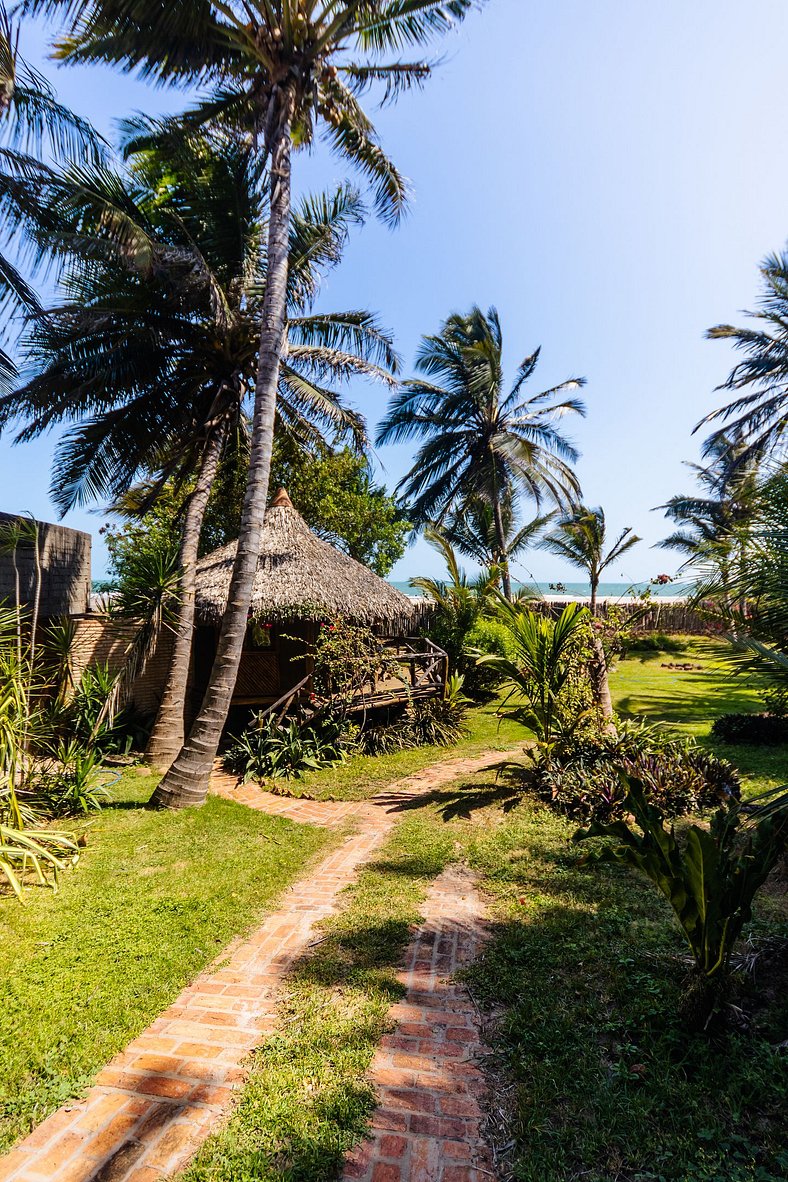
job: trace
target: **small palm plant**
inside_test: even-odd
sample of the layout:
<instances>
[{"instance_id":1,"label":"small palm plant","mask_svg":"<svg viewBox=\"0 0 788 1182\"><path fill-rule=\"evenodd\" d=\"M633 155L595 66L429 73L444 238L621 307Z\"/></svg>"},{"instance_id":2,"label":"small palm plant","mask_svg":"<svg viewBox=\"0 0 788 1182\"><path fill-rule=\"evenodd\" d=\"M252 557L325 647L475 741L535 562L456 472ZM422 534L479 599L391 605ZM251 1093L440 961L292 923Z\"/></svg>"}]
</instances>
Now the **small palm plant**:
<instances>
[{"instance_id":1,"label":"small palm plant","mask_svg":"<svg viewBox=\"0 0 788 1182\"><path fill-rule=\"evenodd\" d=\"M514 656L495 655L483 656L479 663L492 666L503 676L506 693L501 709L533 730L541 749L548 753L555 741L571 734L585 715L582 696L577 693L583 643L587 634L588 610L577 603L568 604L558 619L528 609L519 604L511 604L501 599L498 615L508 634Z\"/></svg>"}]
</instances>

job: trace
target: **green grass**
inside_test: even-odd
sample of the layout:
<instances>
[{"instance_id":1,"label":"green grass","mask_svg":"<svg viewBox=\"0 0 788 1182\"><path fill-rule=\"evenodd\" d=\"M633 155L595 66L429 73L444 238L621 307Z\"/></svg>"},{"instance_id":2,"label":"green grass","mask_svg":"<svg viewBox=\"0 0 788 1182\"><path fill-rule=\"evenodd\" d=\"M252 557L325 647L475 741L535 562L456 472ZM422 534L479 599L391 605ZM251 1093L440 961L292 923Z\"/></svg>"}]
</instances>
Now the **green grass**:
<instances>
[{"instance_id":1,"label":"green grass","mask_svg":"<svg viewBox=\"0 0 788 1182\"><path fill-rule=\"evenodd\" d=\"M381 852L378 861L363 870L356 884L348 890L343 912L323 925L322 940L297 968L288 985L287 999L281 1011L279 1031L252 1056L250 1077L228 1124L206 1143L180 1182L329 1182L337 1177L343 1154L363 1136L375 1099L365 1075L377 1043L387 1026L387 1010L403 993L395 974L429 881L441 871L453 852L449 831L429 817L414 816L400 824Z\"/></svg>"},{"instance_id":2,"label":"green grass","mask_svg":"<svg viewBox=\"0 0 788 1182\"><path fill-rule=\"evenodd\" d=\"M756 712L763 709L761 694L765 683L756 675L737 675L729 658L730 648L725 642L688 637L682 653L634 654L619 661L611 677L611 690L616 710L624 716L642 716L652 722L664 723L683 733L688 734L737 766L742 774L745 791L755 793L788 782L788 748L722 744L711 738L710 727L715 718L725 713ZM670 670L662 666L668 663L688 663L702 667L689 671Z\"/></svg>"},{"instance_id":3,"label":"green grass","mask_svg":"<svg viewBox=\"0 0 788 1182\"><path fill-rule=\"evenodd\" d=\"M497 1044L512 1084L513 1175L521 1182L776 1182L788 1172L785 1101L788 1090L788 1061L778 1045L788 1036L788 999L783 984L771 1006L756 1011L754 1029L717 1041L684 1035L676 1016L686 949L666 905L645 880L616 867L580 868L567 840L573 828L548 810L523 804L497 825L489 813L476 814L463 839L469 859L492 894L496 933L489 951L472 972L474 994L502 1013ZM761 936L784 933L785 916L763 899L754 931Z\"/></svg>"},{"instance_id":4,"label":"green grass","mask_svg":"<svg viewBox=\"0 0 788 1182\"><path fill-rule=\"evenodd\" d=\"M528 736L519 724L497 717L498 701L472 708L467 715L467 735L454 747L426 746L379 756L357 755L339 767L306 774L303 778L287 782L286 788L281 780L276 785L278 791L285 790L292 796L307 795L316 799L359 800L369 798L391 781L408 776L441 760L475 756L487 750L504 751L523 743Z\"/></svg>"},{"instance_id":5,"label":"green grass","mask_svg":"<svg viewBox=\"0 0 788 1182\"><path fill-rule=\"evenodd\" d=\"M114 804L87 822L73 823L74 831L88 831L88 844L77 867L62 874L59 893L31 887L22 906L9 896L0 897L0 977L3 1001L0 1040L0 1153L66 1100L78 1095L102 1066L176 997L179 991L239 933L249 929L329 838L325 831L268 817L213 796L202 809L171 813L146 812L141 806L152 790L152 778L131 771L114 790Z\"/></svg>"}]
</instances>

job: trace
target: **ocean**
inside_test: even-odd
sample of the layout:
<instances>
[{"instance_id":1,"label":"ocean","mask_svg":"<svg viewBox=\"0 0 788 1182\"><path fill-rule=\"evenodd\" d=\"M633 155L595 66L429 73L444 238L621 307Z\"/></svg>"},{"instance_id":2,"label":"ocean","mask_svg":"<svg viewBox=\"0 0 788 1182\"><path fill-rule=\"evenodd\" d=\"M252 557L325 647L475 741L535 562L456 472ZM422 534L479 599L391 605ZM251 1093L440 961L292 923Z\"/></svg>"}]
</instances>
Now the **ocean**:
<instances>
[{"instance_id":1,"label":"ocean","mask_svg":"<svg viewBox=\"0 0 788 1182\"><path fill-rule=\"evenodd\" d=\"M692 585L685 581L678 580L662 585L654 585L647 582L637 583L601 582L597 593L600 598L622 599L640 595L644 590L649 589L654 597L669 598L683 598L691 593ZM554 584L551 589L550 583L513 584L516 590L525 587L537 591L546 598L561 596L586 597L590 595L590 585L586 582L567 582L560 584ZM407 594L418 594L407 581L392 581L392 585Z\"/></svg>"}]
</instances>

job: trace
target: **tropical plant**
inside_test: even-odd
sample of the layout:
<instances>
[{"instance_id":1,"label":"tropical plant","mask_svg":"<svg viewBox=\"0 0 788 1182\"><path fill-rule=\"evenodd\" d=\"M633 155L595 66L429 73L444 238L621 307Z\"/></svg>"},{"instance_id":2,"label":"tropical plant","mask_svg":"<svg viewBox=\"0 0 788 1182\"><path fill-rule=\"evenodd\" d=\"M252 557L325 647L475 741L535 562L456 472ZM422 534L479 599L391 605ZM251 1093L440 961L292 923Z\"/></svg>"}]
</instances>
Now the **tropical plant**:
<instances>
[{"instance_id":1,"label":"tropical plant","mask_svg":"<svg viewBox=\"0 0 788 1182\"><path fill-rule=\"evenodd\" d=\"M769 679L778 694L788 686L788 471L780 470L759 487L748 524L740 532L740 544L744 558L723 569L713 558L706 564L698 563L699 583L695 598L701 602L713 601L717 606L714 612L707 606L707 613L728 629L730 638L745 659L745 669L754 665Z\"/></svg>"},{"instance_id":2,"label":"tropical plant","mask_svg":"<svg viewBox=\"0 0 788 1182\"><path fill-rule=\"evenodd\" d=\"M368 627L350 622L342 617L321 624L313 654L313 691L321 709L336 718L344 718L350 709L362 702L367 694L373 694L377 678L400 672L396 658L385 654L378 639Z\"/></svg>"},{"instance_id":3,"label":"tropical plant","mask_svg":"<svg viewBox=\"0 0 788 1182\"><path fill-rule=\"evenodd\" d=\"M721 805L708 828L690 824L681 842L672 826L667 829L662 811L651 802L645 784L635 776L627 776L624 807L634 820L634 825L621 820L608 824L595 823L574 835L575 842L592 837L608 837L616 841L586 855L592 862L613 862L633 867L645 875L666 898L690 948L694 962L682 1008L686 1020L692 1029L703 1029L726 992L733 950L745 924L751 919L754 897L788 846L788 794L784 788L772 790L743 804L733 799Z\"/></svg>"},{"instance_id":4,"label":"tropical plant","mask_svg":"<svg viewBox=\"0 0 788 1182\"><path fill-rule=\"evenodd\" d=\"M590 582L590 609L592 617L596 617L598 588L604 571L641 540L631 528L627 526L609 546L607 542L605 514L601 507L590 508L577 504L570 512L559 518L554 529L543 537L538 546L586 572ZM594 660L589 664L596 702L608 724L612 718L613 710L608 678L608 663L601 637L595 632L593 638Z\"/></svg>"},{"instance_id":5,"label":"tropical plant","mask_svg":"<svg viewBox=\"0 0 788 1182\"><path fill-rule=\"evenodd\" d=\"M684 569L715 568L721 580L727 580L736 569L745 567L747 559L747 533L756 513L761 465L758 456L748 452L747 444L740 438L727 434L714 437L704 449L709 461L706 465L688 464L700 487L700 493L676 495L659 507L679 528L658 544L663 548L677 550L685 556Z\"/></svg>"},{"instance_id":6,"label":"tropical plant","mask_svg":"<svg viewBox=\"0 0 788 1182\"><path fill-rule=\"evenodd\" d=\"M782 714L727 713L720 716L713 721L710 734L720 742L731 745L788 745L788 719Z\"/></svg>"},{"instance_id":7,"label":"tropical plant","mask_svg":"<svg viewBox=\"0 0 788 1182\"><path fill-rule=\"evenodd\" d=\"M101 771L101 754L96 747L88 747L77 738L59 740L49 760L43 759L41 772L33 778L30 789L34 796L40 794L47 812L57 817L67 815L71 816L99 811L110 798L108 783L114 776Z\"/></svg>"},{"instance_id":8,"label":"tropical plant","mask_svg":"<svg viewBox=\"0 0 788 1182\"><path fill-rule=\"evenodd\" d=\"M240 129L250 135L269 165L269 213L266 244L267 280L260 310L261 327L252 419L249 476L232 579L209 686L189 738L156 791L156 802L174 807L205 802L211 769L229 707L242 651L267 502L280 364L285 347L293 147L309 147L321 125L332 148L371 181L376 210L393 224L400 217L406 198L405 182L382 149L358 96L371 87L382 86L384 100L425 81L431 71L427 63L388 59L405 46L418 46L441 34L476 6L475 0L257 0L133 6L121 0L22 0L24 12L47 11L66 15L71 28L59 47L59 55L69 62L108 62L127 71L139 70L162 83L207 87L208 95L170 125L170 141L207 122Z\"/></svg>"},{"instance_id":9,"label":"tropical plant","mask_svg":"<svg viewBox=\"0 0 788 1182\"><path fill-rule=\"evenodd\" d=\"M460 567L452 545L442 532L431 526L424 532L427 540L442 556L447 568L448 579L421 577L411 580L411 586L422 593L433 605L434 612L429 625L430 636L447 653L450 673L468 676L468 692L479 687L473 685L476 653L470 639L474 629L491 609L494 587L497 580L497 571L487 571L471 581Z\"/></svg>"},{"instance_id":10,"label":"tropical plant","mask_svg":"<svg viewBox=\"0 0 788 1182\"><path fill-rule=\"evenodd\" d=\"M591 710L585 691L589 610L576 603L568 604L557 619L500 599L497 615L509 634L513 655L492 654L480 658L480 663L489 665L502 675L506 692L500 711L518 720L533 731L540 746L549 751L555 742L572 734Z\"/></svg>"},{"instance_id":11,"label":"tropical plant","mask_svg":"<svg viewBox=\"0 0 788 1182\"><path fill-rule=\"evenodd\" d=\"M456 745L466 732L465 719L470 703L464 692L464 679L456 674L449 677L444 697L410 701L401 716L393 723L371 727L362 733L361 742L364 751L370 754L379 755L421 746L447 747Z\"/></svg>"},{"instance_id":12,"label":"tropical plant","mask_svg":"<svg viewBox=\"0 0 788 1182\"><path fill-rule=\"evenodd\" d=\"M201 526L220 466L238 465L245 475L250 459L246 407L253 388L268 267L261 246L266 234L267 192L262 164L251 146L223 133L184 139L169 153L152 149L136 154L126 176L99 170L73 170L50 182L49 202L73 251L64 281L66 301L32 319L27 338L33 377L0 404L0 419L24 424L18 438L29 439L63 421L74 424L56 448L52 494L64 511L87 498L122 496L141 513L174 489L179 495L176 555L165 555L178 572L179 603L172 660L149 750L150 759L163 767L182 745L184 701L194 623L194 578ZM288 354L279 374L275 429L301 450L322 446L323 432L351 438L359 449L366 441L363 419L345 406L337 389L353 374L387 381L396 360L390 341L367 311L310 314L307 305L316 293L321 272L338 261L350 226L362 218L358 194L345 186L332 195L303 199L291 220L288 277ZM142 474L149 478L128 497L129 486Z\"/></svg>"},{"instance_id":13,"label":"tropical plant","mask_svg":"<svg viewBox=\"0 0 788 1182\"><path fill-rule=\"evenodd\" d=\"M88 123L60 104L47 80L24 59L19 50L20 26L10 17L6 3L0 3L0 220L2 227L0 246L0 309L4 313L1 341L8 347L11 327L17 314L39 307L36 294L20 268L19 235L30 248L25 259L34 266L50 255L55 245L40 197L50 170L38 156L44 154L62 160L79 155L97 158L101 155L101 141ZM0 348L0 388L7 386L16 374L11 356Z\"/></svg>"},{"instance_id":14,"label":"tropical plant","mask_svg":"<svg viewBox=\"0 0 788 1182\"><path fill-rule=\"evenodd\" d=\"M589 730L571 736L566 743L559 742L525 773L526 788L540 797L554 809L578 821L607 821L624 818L626 789L620 774L622 770L640 779L651 803L658 807L667 818L705 811L728 799L738 799L740 795L739 777L731 764L697 746L695 740L643 722L625 721L612 733L600 733Z\"/></svg>"},{"instance_id":15,"label":"tropical plant","mask_svg":"<svg viewBox=\"0 0 788 1182\"><path fill-rule=\"evenodd\" d=\"M496 516L490 505L477 499L471 499L451 514L442 525L441 531L454 548L486 569L499 568L499 562L502 554L507 567L532 544L541 532L554 519L555 511L537 516L518 527L512 505L506 501L501 508L504 544L502 549L496 525Z\"/></svg>"},{"instance_id":16,"label":"tropical plant","mask_svg":"<svg viewBox=\"0 0 788 1182\"><path fill-rule=\"evenodd\" d=\"M760 268L762 288L757 310L746 315L757 324L752 328L739 328L723 323L708 330L707 338L732 341L734 349L745 356L733 368L727 379L717 390L738 393L730 401L709 413L696 427L695 431L711 423L724 423L708 438L706 452L714 456L730 439L737 440L737 449L730 451L730 466L749 465L776 449L784 450L788 403L788 251L766 257Z\"/></svg>"},{"instance_id":17,"label":"tropical plant","mask_svg":"<svg viewBox=\"0 0 788 1182\"><path fill-rule=\"evenodd\" d=\"M347 761L357 746L357 729L342 720L326 715L310 720L294 716L279 722L272 714L257 716L250 727L234 741L223 757L223 766L245 782L299 778L307 772L334 767Z\"/></svg>"},{"instance_id":18,"label":"tropical plant","mask_svg":"<svg viewBox=\"0 0 788 1182\"><path fill-rule=\"evenodd\" d=\"M523 389L537 367L539 349L520 364L512 390L504 393L503 342L498 312L492 307L486 315L476 306L466 315L451 315L436 335L423 337L415 367L424 376L402 383L377 431L377 443L396 443L414 439L422 440L413 465L398 486L414 522L443 522L447 515L480 503L487 506L493 517L496 542L496 563L500 568L506 598L512 598L508 562L506 516L511 520L519 496L527 493L539 506L546 495L561 506L580 491L570 464L579 454L558 429L557 422L568 414L584 414L584 405L576 398L563 396L582 387L584 379L572 379L542 393L526 397Z\"/></svg>"}]
</instances>

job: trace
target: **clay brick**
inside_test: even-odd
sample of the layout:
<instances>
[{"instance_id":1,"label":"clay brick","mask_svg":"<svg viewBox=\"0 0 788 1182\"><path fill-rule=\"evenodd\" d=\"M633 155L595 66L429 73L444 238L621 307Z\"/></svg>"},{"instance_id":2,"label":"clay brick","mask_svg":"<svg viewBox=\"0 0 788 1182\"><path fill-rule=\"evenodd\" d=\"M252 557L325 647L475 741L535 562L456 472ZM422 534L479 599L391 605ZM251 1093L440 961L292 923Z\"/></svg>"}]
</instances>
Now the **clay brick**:
<instances>
[{"instance_id":1,"label":"clay brick","mask_svg":"<svg viewBox=\"0 0 788 1182\"><path fill-rule=\"evenodd\" d=\"M392 1107L413 1112L435 1113L437 1109L436 1098L429 1092L425 1092L418 1089L389 1089L387 1093L387 1103Z\"/></svg>"},{"instance_id":2,"label":"clay brick","mask_svg":"<svg viewBox=\"0 0 788 1182\"><path fill-rule=\"evenodd\" d=\"M379 1162L373 1167L372 1178L372 1182L401 1182L401 1171L399 1166L392 1164Z\"/></svg>"},{"instance_id":3,"label":"clay brick","mask_svg":"<svg viewBox=\"0 0 788 1182\"><path fill-rule=\"evenodd\" d=\"M387 1134L381 1137L379 1144L379 1152L382 1157L396 1159L404 1157L408 1147L408 1142L407 1138L393 1134Z\"/></svg>"},{"instance_id":4,"label":"clay brick","mask_svg":"<svg viewBox=\"0 0 788 1182\"><path fill-rule=\"evenodd\" d=\"M442 1142L441 1147L441 1153L444 1158L456 1162L460 1162L469 1163L473 1161L473 1151L471 1146L467 1142L452 1140L447 1140Z\"/></svg>"},{"instance_id":5,"label":"clay brick","mask_svg":"<svg viewBox=\"0 0 788 1182\"><path fill-rule=\"evenodd\" d=\"M472 1097L464 1096L456 1096L446 1095L440 1099L440 1109L443 1114L448 1116L467 1117L474 1117L478 1118L480 1114L478 1104Z\"/></svg>"}]
</instances>

